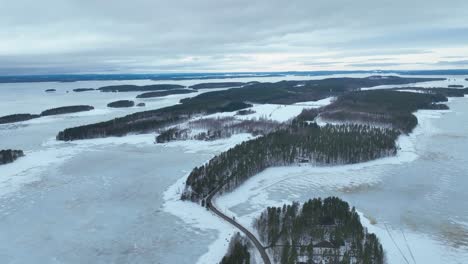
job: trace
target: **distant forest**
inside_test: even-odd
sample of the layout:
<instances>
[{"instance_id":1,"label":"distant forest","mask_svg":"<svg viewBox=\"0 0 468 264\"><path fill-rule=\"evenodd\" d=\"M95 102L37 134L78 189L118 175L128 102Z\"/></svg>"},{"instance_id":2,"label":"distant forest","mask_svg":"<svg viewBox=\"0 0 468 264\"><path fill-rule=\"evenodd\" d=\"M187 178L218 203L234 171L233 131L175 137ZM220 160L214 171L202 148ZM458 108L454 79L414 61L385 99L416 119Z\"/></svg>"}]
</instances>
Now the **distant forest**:
<instances>
[{"instance_id":1,"label":"distant forest","mask_svg":"<svg viewBox=\"0 0 468 264\"><path fill-rule=\"evenodd\" d=\"M128 100L119 100L117 101L112 102L108 104L107 103L107 107L116 108L120 108L133 107L135 105L134 101Z\"/></svg>"},{"instance_id":2,"label":"distant forest","mask_svg":"<svg viewBox=\"0 0 468 264\"><path fill-rule=\"evenodd\" d=\"M151 85L145 85L141 86L135 85L119 85L107 86L99 88L98 89L99 91L104 92L135 92L156 91L169 90L176 89L180 89L185 88L185 87L181 85L169 84L153 84Z\"/></svg>"},{"instance_id":3,"label":"distant forest","mask_svg":"<svg viewBox=\"0 0 468 264\"><path fill-rule=\"evenodd\" d=\"M122 136L129 133L140 133L154 131L170 124L187 121L192 115L201 115L219 112L237 111L249 107L251 103L273 103L290 104L298 102L317 100L332 96L339 96L351 91L357 91L361 87L368 87L386 84L402 84L438 80L433 78L407 78L387 76L373 76L365 78L334 78L321 80L301 81L283 81L275 83L251 83L240 88L236 88L220 91L207 92L194 97L181 100L181 104L160 109L136 113L112 120L89 125L66 129L57 135L57 140L73 140L112 136ZM114 91L116 87L112 87L105 90Z\"/></svg>"},{"instance_id":4,"label":"distant forest","mask_svg":"<svg viewBox=\"0 0 468 264\"><path fill-rule=\"evenodd\" d=\"M334 121L385 125L401 131L405 133L409 133L415 128L418 123L417 119L412 113L421 109L448 109L447 105L438 103L448 101L447 97L439 93L414 93L383 90L369 90L347 93L338 97L336 101L320 110L318 116L330 121Z\"/></svg>"},{"instance_id":5,"label":"distant forest","mask_svg":"<svg viewBox=\"0 0 468 264\"><path fill-rule=\"evenodd\" d=\"M25 121L45 116L57 115L62 114L73 113L93 110L94 108L93 106L81 105L77 105L73 106L67 106L54 108L46 110L42 112L38 115L34 114L16 114L4 116L0 117L0 124L14 123L17 122Z\"/></svg>"},{"instance_id":6,"label":"distant forest","mask_svg":"<svg viewBox=\"0 0 468 264\"><path fill-rule=\"evenodd\" d=\"M137 96L136 98L154 98L161 97L169 95L182 94L187 94L196 92L196 90L188 89L170 89L172 90L161 91L157 91L149 92L138 95Z\"/></svg>"}]
</instances>

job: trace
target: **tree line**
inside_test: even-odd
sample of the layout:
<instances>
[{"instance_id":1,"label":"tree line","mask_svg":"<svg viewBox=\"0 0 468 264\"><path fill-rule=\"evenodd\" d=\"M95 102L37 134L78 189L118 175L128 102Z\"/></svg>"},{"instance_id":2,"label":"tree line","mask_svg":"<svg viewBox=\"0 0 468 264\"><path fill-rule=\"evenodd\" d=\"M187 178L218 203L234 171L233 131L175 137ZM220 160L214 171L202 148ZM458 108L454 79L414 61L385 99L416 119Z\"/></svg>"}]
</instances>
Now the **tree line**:
<instances>
[{"instance_id":1,"label":"tree line","mask_svg":"<svg viewBox=\"0 0 468 264\"><path fill-rule=\"evenodd\" d=\"M158 129L171 122L167 120L162 122L169 115L171 120L186 121L188 116L199 114L206 114L218 112L235 111L247 108L248 103L267 103L290 104L306 101L313 101L332 96L339 96L352 91L356 91L360 88L388 84L402 84L438 80L433 78L408 78L392 76L373 76L365 78L332 78L320 80L296 81L282 81L274 83L267 83L251 82L239 88L204 93L191 98L182 99L178 105L156 110L135 113L124 117L88 125L66 129L57 135L57 140L73 140L112 136L121 136L131 133L142 133ZM152 85L148 86L123 85L99 88L103 91L150 91L179 89L184 88L177 85Z\"/></svg>"},{"instance_id":2,"label":"tree line","mask_svg":"<svg viewBox=\"0 0 468 264\"><path fill-rule=\"evenodd\" d=\"M251 177L269 167L287 165L298 163L308 163L326 165L358 163L396 154L397 148L395 141L399 134L398 131L392 129L376 128L364 125L348 125L319 127L315 124L300 123L288 127L240 144L223 153L218 155L202 166L194 168L188 177L182 199L196 201L202 201L208 194L219 186L222 186L220 192L232 190Z\"/></svg>"}]
</instances>

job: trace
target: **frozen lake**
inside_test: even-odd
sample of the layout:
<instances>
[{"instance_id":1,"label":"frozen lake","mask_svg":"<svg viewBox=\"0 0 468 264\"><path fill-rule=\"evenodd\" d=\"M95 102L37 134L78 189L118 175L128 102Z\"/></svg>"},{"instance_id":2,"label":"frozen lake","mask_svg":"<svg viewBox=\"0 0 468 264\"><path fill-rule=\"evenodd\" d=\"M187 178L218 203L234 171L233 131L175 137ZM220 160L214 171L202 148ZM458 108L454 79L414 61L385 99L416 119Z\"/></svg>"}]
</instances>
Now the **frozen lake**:
<instances>
[{"instance_id":1,"label":"frozen lake","mask_svg":"<svg viewBox=\"0 0 468 264\"><path fill-rule=\"evenodd\" d=\"M190 171L227 147L246 138L240 137L228 142L190 146L175 144L168 146L154 145L154 135L136 135L120 138L88 140L70 143L56 142L54 138L58 131L68 127L100 121L142 110L142 108L108 109L105 104L119 99L134 99L138 93L71 92L75 88L94 88L117 83L140 84L159 83L151 81L127 81L123 82L100 82L0 84L0 115L19 113L38 113L48 108L76 104L87 104L95 107L95 111L35 119L16 125L0 125L0 149L13 148L25 150L27 156L14 163L0 167L0 263L193 263L208 252L212 243L220 239L218 226L210 228L192 224L164 209L164 192ZM427 115L424 132L412 137L415 160L393 164L377 163L372 166L349 169L319 171L301 167L289 169L273 169L265 172L275 174L280 180L261 187L262 196L254 196L260 189L252 188L251 196L225 203L231 211L247 221L261 207L294 200L300 201L319 196L337 195L348 201L375 223L376 232L384 237L386 228L392 231L397 243L401 243L402 231L407 234L411 250L418 263L464 263L468 258L468 210L466 193L468 165L468 98L454 100L450 104L452 110L443 114ZM147 105L146 110L172 105L190 94L143 100ZM209 81L278 81L282 79L306 79L292 76L287 78L216 80ZM458 83L467 84L462 80L466 76L458 76L447 82L423 84L428 87ZM189 85L203 81L158 82ZM420 253L431 249L430 259L421 259ZM392 263L405 263L401 257L392 255ZM49 88L57 89L56 93L44 93ZM384 244L391 247L389 253L394 254L393 244Z\"/></svg>"}]
</instances>

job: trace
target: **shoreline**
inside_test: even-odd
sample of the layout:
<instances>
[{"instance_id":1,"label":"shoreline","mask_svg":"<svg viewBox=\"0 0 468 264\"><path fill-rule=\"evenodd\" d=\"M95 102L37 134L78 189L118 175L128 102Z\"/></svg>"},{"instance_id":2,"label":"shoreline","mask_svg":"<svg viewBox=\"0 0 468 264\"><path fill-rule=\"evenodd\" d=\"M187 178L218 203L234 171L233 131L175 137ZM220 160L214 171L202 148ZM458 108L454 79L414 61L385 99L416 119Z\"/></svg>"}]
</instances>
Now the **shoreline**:
<instances>
[{"instance_id":1,"label":"shoreline","mask_svg":"<svg viewBox=\"0 0 468 264\"><path fill-rule=\"evenodd\" d=\"M418 119L418 125L410 135L402 135L397 139L397 143L399 150L396 156L388 157L362 163L347 165L317 167L311 166L295 166L277 167L269 168L246 181L234 191L222 195L212 201L217 204L218 208L228 215L236 217L236 220L250 231L256 235L258 234L252 227L252 220L256 217L268 206L281 206L282 204L294 201L295 200L284 200L280 202L275 202L267 198L268 194L261 191L266 186L274 185L292 176L285 177L280 175L272 176L269 170L286 170L288 175L294 174L295 172L299 174L305 170L312 174L330 170L346 172L350 170L357 170L366 167L408 163L417 159L415 140L420 136L434 133L438 130L432 125L432 119L440 118L446 113L450 112L450 110L420 110L414 113ZM223 225L221 219L204 208L194 203L179 201L180 193L189 174L187 174L164 192L164 211L172 214L178 217L183 221L194 227L204 229L215 230L218 232L217 239L210 244L207 251L198 259L196 263L201 264L219 261L225 253L228 247L228 243L235 229L227 224ZM255 201L255 207L251 213L241 216L228 209L232 208L248 201ZM338 183L342 188L355 186L356 180L354 177L349 177ZM367 184L379 181L378 176L372 179L364 179L358 184ZM258 254L254 252L256 260L260 260ZM335 186L336 182L332 181L327 184Z\"/></svg>"}]
</instances>

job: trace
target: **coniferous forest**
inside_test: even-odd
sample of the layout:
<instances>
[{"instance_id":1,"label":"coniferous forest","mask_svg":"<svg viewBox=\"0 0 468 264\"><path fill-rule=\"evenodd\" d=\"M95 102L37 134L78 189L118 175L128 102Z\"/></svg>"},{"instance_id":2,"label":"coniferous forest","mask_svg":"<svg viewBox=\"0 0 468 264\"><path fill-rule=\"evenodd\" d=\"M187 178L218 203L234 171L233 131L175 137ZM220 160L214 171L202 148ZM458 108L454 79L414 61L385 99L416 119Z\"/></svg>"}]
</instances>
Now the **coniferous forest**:
<instances>
[{"instance_id":1,"label":"coniferous forest","mask_svg":"<svg viewBox=\"0 0 468 264\"><path fill-rule=\"evenodd\" d=\"M241 236L240 233L236 233L231 239L228 250L227 254L221 260L220 264L251 264L251 255L250 250L252 247L249 242L246 238Z\"/></svg>"},{"instance_id":2,"label":"coniferous forest","mask_svg":"<svg viewBox=\"0 0 468 264\"><path fill-rule=\"evenodd\" d=\"M369 234L360 222L360 218L356 211L345 202L335 197L330 197L323 200L319 198L310 200L303 204L295 203L281 207L268 207L255 221L255 226L264 245L268 248L276 263L286 264L305 263L337 263L382 264L384 260L383 248L375 234Z\"/></svg>"},{"instance_id":3,"label":"coniferous forest","mask_svg":"<svg viewBox=\"0 0 468 264\"><path fill-rule=\"evenodd\" d=\"M10 149L6 150L0 150L0 165L9 163L13 162L20 157L24 156L24 154L22 150L13 150Z\"/></svg>"},{"instance_id":4,"label":"coniferous forest","mask_svg":"<svg viewBox=\"0 0 468 264\"><path fill-rule=\"evenodd\" d=\"M123 117L103 122L65 129L57 134L57 139L67 141L112 136L121 136L131 133L141 133L154 131L174 122L180 122L187 121L189 116L240 110L252 106L248 103L265 103L288 104L307 101L313 101L333 96L340 96L355 91L359 91L361 87L369 87L387 84L402 84L438 80L433 78L405 78L393 76L372 76L365 78L333 78L321 80L297 81L284 81L273 83L265 83L251 82L239 88L203 93L194 97L182 99L181 104L159 109L131 114ZM184 87L165 85L158 85L142 86L127 85L123 86L113 86L100 88L101 91L153 91L179 89Z\"/></svg>"},{"instance_id":5,"label":"coniferous forest","mask_svg":"<svg viewBox=\"0 0 468 264\"><path fill-rule=\"evenodd\" d=\"M286 129L279 130L258 138L242 143L212 159L206 164L196 168L191 172L187 180L185 190L182 195L182 199L197 201L203 200L207 195L218 187L222 186L221 191L231 191L249 178L269 167L287 165L298 163L310 163L320 165L347 164L367 161L396 154L397 148L395 141L399 133L394 129L374 128L363 125L348 125L319 127L315 124L308 124L304 122L293 125Z\"/></svg>"}]
</instances>

